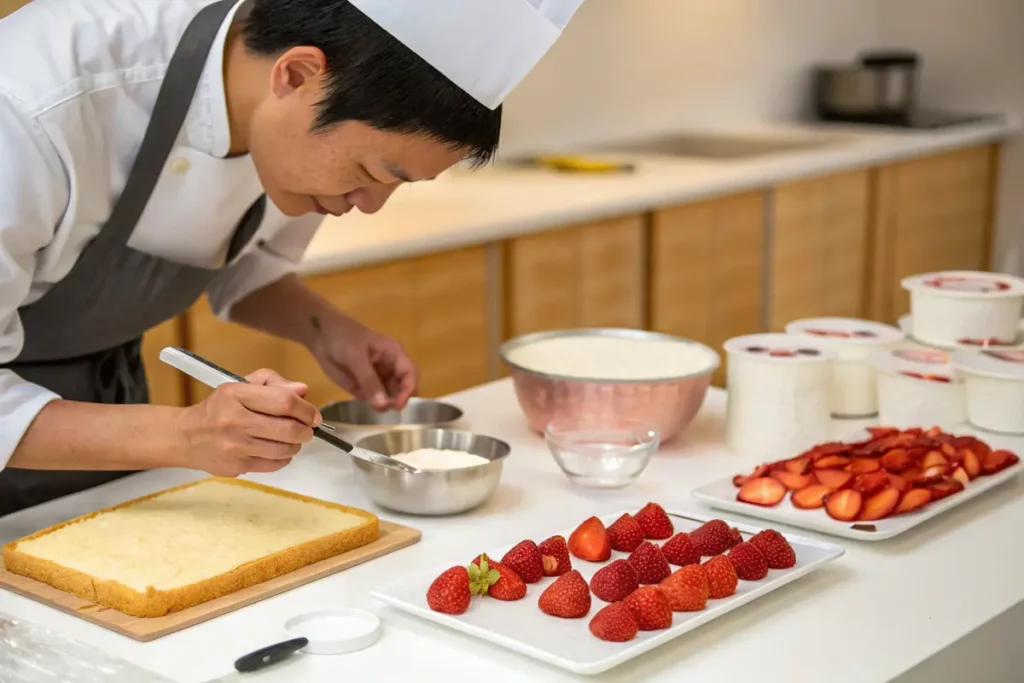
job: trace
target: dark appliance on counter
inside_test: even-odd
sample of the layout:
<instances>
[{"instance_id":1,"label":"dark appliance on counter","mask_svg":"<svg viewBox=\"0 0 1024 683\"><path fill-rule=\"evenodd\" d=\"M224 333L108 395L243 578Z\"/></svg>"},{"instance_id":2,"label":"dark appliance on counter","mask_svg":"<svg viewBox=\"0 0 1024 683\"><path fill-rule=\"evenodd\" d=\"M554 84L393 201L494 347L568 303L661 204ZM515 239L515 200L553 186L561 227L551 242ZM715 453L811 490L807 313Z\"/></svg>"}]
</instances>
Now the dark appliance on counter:
<instances>
[{"instance_id":1,"label":"dark appliance on counter","mask_svg":"<svg viewBox=\"0 0 1024 683\"><path fill-rule=\"evenodd\" d=\"M895 50L864 52L856 63L816 66L813 75L813 92L816 115L823 121L891 126L905 128L931 129L998 119L995 115L940 110L921 107L918 102L918 81L921 59L914 51Z\"/></svg>"}]
</instances>

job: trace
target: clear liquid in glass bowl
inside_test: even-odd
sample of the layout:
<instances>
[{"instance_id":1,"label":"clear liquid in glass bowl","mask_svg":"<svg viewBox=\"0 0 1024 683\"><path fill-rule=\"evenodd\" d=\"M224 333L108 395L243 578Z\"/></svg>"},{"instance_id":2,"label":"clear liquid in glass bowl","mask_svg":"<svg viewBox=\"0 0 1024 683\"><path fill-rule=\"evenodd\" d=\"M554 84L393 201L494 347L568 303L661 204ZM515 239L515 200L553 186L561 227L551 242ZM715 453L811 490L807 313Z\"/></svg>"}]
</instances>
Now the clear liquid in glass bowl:
<instances>
[{"instance_id":1,"label":"clear liquid in glass bowl","mask_svg":"<svg viewBox=\"0 0 1024 683\"><path fill-rule=\"evenodd\" d=\"M546 442L557 464L573 483L590 488L621 488L632 484L644 470L661 443L659 435L654 426L639 420L609 417L576 417L572 418L557 418L549 423L545 431Z\"/></svg>"}]
</instances>

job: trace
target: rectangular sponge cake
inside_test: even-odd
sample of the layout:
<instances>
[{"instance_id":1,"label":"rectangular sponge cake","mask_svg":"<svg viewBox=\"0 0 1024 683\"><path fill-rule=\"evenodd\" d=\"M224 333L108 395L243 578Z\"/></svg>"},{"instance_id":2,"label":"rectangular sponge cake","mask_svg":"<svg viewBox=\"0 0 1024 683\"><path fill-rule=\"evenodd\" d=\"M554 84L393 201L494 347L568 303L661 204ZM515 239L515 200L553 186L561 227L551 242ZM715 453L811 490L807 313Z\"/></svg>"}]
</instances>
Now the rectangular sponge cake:
<instances>
[{"instance_id":1,"label":"rectangular sponge cake","mask_svg":"<svg viewBox=\"0 0 1024 683\"><path fill-rule=\"evenodd\" d=\"M5 569L132 616L145 617L162 616L217 598L376 541L379 535L379 520L374 514L242 480L208 478L104 509L41 531L6 545L3 550Z\"/></svg>"}]
</instances>

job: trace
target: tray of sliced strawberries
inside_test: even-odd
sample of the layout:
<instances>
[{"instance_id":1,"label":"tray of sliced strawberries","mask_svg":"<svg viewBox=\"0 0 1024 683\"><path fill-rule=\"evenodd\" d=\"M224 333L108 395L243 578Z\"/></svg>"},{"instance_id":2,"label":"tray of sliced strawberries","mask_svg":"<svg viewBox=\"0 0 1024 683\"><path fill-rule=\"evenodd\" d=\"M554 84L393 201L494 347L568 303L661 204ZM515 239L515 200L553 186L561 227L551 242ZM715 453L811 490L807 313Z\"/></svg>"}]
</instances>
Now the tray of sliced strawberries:
<instances>
[{"instance_id":1,"label":"tray of sliced strawberries","mask_svg":"<svg viewBox=\"0 0 1024 683\"><path fill-rule=\"evenodd\" d=\"M693 496L713 507L834 535L861 540L884 540L898 535L1017 476L1023 470L1018 455L1010 449L1024 443L1022 438L962 433L951 434L937 427L904 429L872 427L849 442L826 442L790 458L757 465L754 469L697 489Z\"/></svg>"},{"instance_id":2,"label":"tray of sliced strawberries","mask_svg":"<svg viewBox=\"0 0 1024 683\"><path fill-rule=\"evenodd\" d=\"M473 549L444 566L420 571L373 592L374 597L398 609L480 639L488 641L577 674L594 675L616 667L803 576L844 555L839 545L715 518L671 513L653 501L639 510L589 517L574 528L550 529L536 539L517 539L505 547Z\"/></svg>"}]
</instances>

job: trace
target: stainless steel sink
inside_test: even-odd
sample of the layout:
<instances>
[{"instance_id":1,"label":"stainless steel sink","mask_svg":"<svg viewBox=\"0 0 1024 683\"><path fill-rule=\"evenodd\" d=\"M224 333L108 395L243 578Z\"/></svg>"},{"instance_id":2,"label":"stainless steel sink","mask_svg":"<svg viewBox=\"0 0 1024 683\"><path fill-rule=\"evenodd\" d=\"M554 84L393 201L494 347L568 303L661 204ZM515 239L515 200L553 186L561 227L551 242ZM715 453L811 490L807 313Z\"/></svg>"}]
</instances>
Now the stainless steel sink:
<instances>
[{"instance_id":1,"label":"stainless steel sink","mask_svg":"<svg viewBox=\"0 0 1024 683\"><path fill-rule=\"evenodd\" d=\"M649 154L712 159L738 160L791 152L799 152L836 145L848 140L845 136L823 134L806 136L779 135L699 134L669 134L613 143L602 147L601 151L621 153Z\"/></svg>"}]
</instances>

